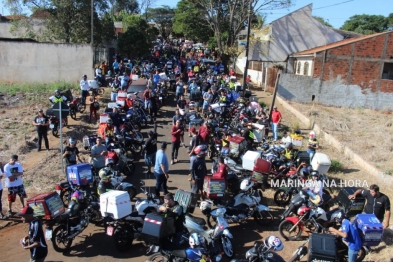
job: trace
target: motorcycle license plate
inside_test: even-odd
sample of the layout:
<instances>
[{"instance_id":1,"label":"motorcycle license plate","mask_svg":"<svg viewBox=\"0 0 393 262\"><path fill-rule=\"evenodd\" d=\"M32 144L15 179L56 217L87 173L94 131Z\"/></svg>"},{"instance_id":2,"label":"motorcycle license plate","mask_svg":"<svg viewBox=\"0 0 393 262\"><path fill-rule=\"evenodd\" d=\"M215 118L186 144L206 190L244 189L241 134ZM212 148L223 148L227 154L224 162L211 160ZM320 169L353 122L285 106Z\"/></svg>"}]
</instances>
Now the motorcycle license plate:
<instances>
[{"instance_id":1,"label":"motorcycle license plate","mask_svg":"<svg viewBox=\"0 0 393 262\"><path fill-rule=\"evenodd\" d=\"M54 124L50 124L49 126L52 130L54 128Z\"/></svg>"},{"instance_id":2,"label":"motorcycle license plate","mask_svg":"<svg viewBox=\"0 0 393 262\"><path fill-rule=\"evenodd\" d=\"M159 100L162 100L164 98L160 97L159 96Z\"/></svg>"},{"instance_id":3,"label":"motorcycle license plate","mask_svg":"<svg viewBox=\"0 0 393 262\"><path fill-rule=\"evenodd\" d=\"M50 229L46 229L45 233L45 237L48 241L49 240L52 238L52 230Z\"/></svg>"},{"instance_id":4,"label":"motorcycle license plate","mask_svg":"<svg viewBox=\"0 0 393 262\"><path fill-rule=\"evenodd\" d=\"M113 235L114 227L110 226L108 226L106 230L106 234L109 236L112 236Z\"/></svg>"}]
</instances>

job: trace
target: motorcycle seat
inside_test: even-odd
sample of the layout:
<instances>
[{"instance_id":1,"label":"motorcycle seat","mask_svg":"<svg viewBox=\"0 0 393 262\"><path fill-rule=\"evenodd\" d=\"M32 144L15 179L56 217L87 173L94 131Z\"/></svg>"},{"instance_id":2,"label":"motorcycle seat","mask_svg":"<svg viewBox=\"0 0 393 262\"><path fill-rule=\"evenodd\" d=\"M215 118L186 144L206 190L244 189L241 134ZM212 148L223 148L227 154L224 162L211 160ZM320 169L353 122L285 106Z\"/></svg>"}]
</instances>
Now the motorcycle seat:
<instances>
[{"instance_id":1,"label":"motorcycle seat","mask_svg":"<svg viewBox=\"0 0 393 262\"><path fill-rule=\"evenodd\" d=\"M233 215L237 215L241 213L246 213L246 212L248 208L249 207L245 204L240 204L240 205L233 207L226 207L227 211L227 213Z\"/></svg>"},{"instance_id":2,"label":"motorcycle seat","mask_svg":"<svg viewBox=\"0 0 393 262\"><path fill-rule=\"evenodd\" d=\"M59 218L62 220L68 219L70 216L70 210L67 210L67 211L60 215Z\"/></svg>"},{"instance_id":3,"label":"motorcycle seat","mask_svg":"<svg viewBox=\"0 0 393 262\"><path fill-rule=\"evenodd\" d=\"M233 167L237 170L240 171L250 171L248 170L243 168L243 166L241 164L237 164Z\"/></svg>"},{"instance_id":4,"label":"motorcycle seat","mask_svg":"<svg viewBox=\"0 0 393 262\"><path fill-rule=\"evenodd\" d=\"M190 214L188 214L187 217L192 221L197 224L202 226L206 225L206 221L203 218L195 217Z\"/></svg>"}]
</instances>

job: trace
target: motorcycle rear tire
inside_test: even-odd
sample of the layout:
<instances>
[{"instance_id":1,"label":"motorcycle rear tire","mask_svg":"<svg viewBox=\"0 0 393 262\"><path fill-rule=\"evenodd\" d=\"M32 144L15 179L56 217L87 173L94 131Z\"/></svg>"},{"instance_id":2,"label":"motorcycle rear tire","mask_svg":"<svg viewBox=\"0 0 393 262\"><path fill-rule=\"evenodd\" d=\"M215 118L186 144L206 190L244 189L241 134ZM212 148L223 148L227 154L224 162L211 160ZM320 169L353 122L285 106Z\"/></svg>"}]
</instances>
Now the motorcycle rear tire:
<instances>
[{"instance_id":1,"label":"motorcycle rear tire","mask_svg":"<svg viewBox=\"0 0 393 262\"><path fill-rule=\"evenodd\" d=\"M66 238L67 230L65 225L60 225L53 230L52 238L51 239L54 250L58 252L63 252L69 250L72 244L73 239L68 239L64 241L64 247L60 247L58 242L56 241L60 238Z\"/></svg>"},{"instance_id":2,"label":"motorcycle rear tire","mask_svg":"<svg viewBox=\"0 0 393 262\"><path fill-rule=\"evenodd\" d=\"M76 120L76 111L74 110L70 110L69 114L70 112L70 117L75 120Z\"/></svg>"},{"instance_id":3,"label":"motorcycle rear tire","mask_svg":"<svg viewBox=\"0 0 393 262\"><path fill-rule=\"evenodd\" d=\"M274 201L277 205L278 206L285 206L289 204L290 200L292 197L292 193L288 192L287 194L286 191L282 189L279 189L275 192L274 197ZM283 197L286 195L286 198Z\"/></svg>"},{"instance_id":4,"label":"motorcycle rear tire","mask_svg":"<svg viewBox=\"0 0 393 262\"><path fill-rule=\"evenodd\" d=\"M284 229L286 228L293 227L294 225L291 221L285 220L284 220L280 223L279 228L280 235L284 238L284 239L292 241L299 239L302 233L302 231L298 225L296 226L295 230L297 229L298 231L296 235L294 236L289 236L284 234Z\"/></svg>"},{"instance_id":5,"label":"motorcycle rear tire","mask_svg":"<svg viewBox=\"0 0 393 262\"><path fill-rule=\"evenodd\" d=\"M59 133L59 130L57 126L56 125L53 129L52 127L52 135L56 137L58 137Z\"/></svg>"},{"instance_id":6,"label":"motorcycle rear tire","mask_svg":"<svg viewBox=\"0 0 393 262\"><path fill-rule=\"evenodd\" d=\"M117 227L114 232L113 237L114 244L117 250L121 252L124 252L130 249L128 248L131 246L134 239L133 237L133 233L131 229L127 227L121 228L123 227Z\"/></svg>"}]
</instances>

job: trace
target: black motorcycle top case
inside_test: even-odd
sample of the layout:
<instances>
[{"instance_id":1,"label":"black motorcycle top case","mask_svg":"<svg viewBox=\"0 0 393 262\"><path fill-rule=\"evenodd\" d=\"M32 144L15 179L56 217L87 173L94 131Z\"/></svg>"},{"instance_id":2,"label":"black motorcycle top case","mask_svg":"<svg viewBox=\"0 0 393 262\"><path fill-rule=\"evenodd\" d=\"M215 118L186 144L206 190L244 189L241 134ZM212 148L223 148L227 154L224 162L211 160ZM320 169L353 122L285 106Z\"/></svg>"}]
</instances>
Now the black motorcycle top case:
<instances>
[{"instance_id":1,"label":"black motorcycle top case","mask_svg":"<svg viewBox=\"0 0 393 262\"><path fill-rule=\"evenodd\" d=\"M341 206L343 206L349 217L355 216L363 212L363 209L366 201L364 197L360 196L357 196L356 199L352 200L348 199L349 195L351 195L355 193L358 188L354 187L343 187L345 188L341 188L339 193L337 196L337 200Z\"/></svg>"},{"instance_id":2,"label":"black motorcycle top case","mask_svg":"<svg viewBox=\"0 0 393 262\"><path fill-rule=\"evenodd\" d=\"M322 234L313 233L310 237L309 245L308 262L316 261L333 262L336 260L336 248L335 237L334 235Z\"/></svg>"},{"instance_id":3,"label":"black motorcycle top case","mask_svg":"<svg viewBox=\"0 0 393 262\"><path fill-rule=\"evenodd\" d=\"M152 213L148 213L145 218L141 234L144 241L148 243L157 244L161 244L164 238L171 235L175 233L175 229L174 222L173 218L168 217L164 217L164 214Z\"/></svg>"},{"instance_id":4,"label":"black motorcycle top case","mask_svg":"<svg viewBox=\"0 0 393 262\"><path fill-rule=\"evenodd\" d=\"M296 165L297 166L298 166L303 162L304 162L308 165L310 165L310 161L309 154L308 155L307 151L299 151L295 153Z\"/></svg>"},{"instance_id":5,"label":"black motorcycle top case","mask_svg":"<svg viewBox=\"0 0 393 262\"><path fill-rule=\"evenodd\" d=\"M248 99L249 98L250 98L252 94L251 91L247 90L244 92L244 97Z\"/></svg>"}]
</instances>

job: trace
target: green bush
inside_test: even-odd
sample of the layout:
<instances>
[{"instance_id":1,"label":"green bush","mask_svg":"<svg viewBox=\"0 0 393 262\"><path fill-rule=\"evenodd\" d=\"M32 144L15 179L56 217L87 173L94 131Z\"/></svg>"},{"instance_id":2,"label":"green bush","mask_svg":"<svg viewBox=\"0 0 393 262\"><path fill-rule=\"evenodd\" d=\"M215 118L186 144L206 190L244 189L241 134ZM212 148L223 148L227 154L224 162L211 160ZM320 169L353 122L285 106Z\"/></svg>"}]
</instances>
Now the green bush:
<instances>
[{"instance_id":1,"label":"green bush","mask_svg":"<svg viewBox=\"0 0 393 262\"><path fill-rule=\"evenodd\" d=\"M343 169L343 164L340 162L336 160L332 160L331 162L331 166L329 170L329 172L336 173L341 172Z\"/></svg>"},{"instance_id":2,"label":"green bush","mask_svg":"<svg viewBox=\"0 0 393 262\"><path fill-rule=\"evenodd\" d=\"M263 101L259 101L260 106L263 108L267 107L267 104Z\"/></svg>"}]
</instances>

